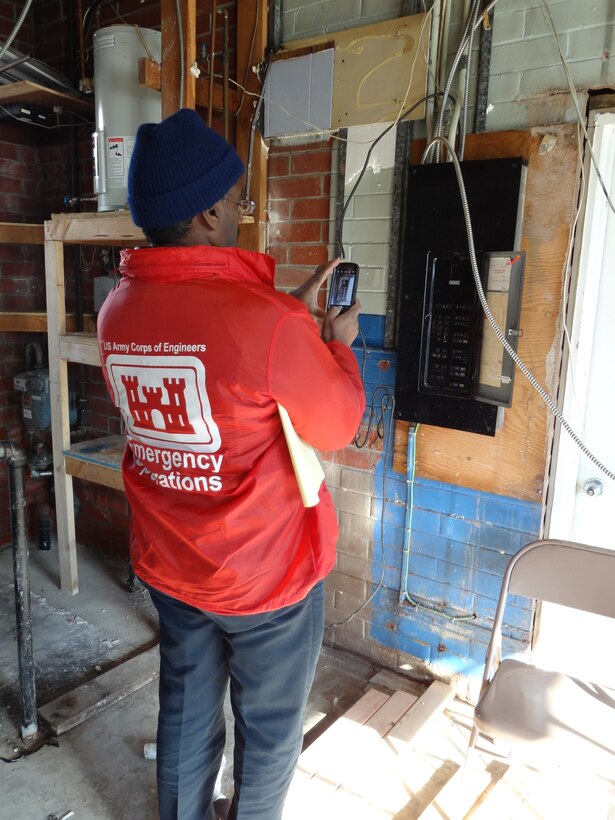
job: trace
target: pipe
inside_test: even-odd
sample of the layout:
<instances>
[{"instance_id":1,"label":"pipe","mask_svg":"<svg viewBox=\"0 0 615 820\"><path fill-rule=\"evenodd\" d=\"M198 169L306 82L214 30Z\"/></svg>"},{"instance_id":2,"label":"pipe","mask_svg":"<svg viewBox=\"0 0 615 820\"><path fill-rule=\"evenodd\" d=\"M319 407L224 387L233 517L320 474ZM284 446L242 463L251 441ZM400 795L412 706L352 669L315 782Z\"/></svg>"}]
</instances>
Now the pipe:
<instances>
[{"instance_id":1,"label":"pipe","mask_svg":"<svg viewBox=\"0 0 615 820\"><path fill-rule=\"evenodd\" d=\"M37 734L38 730L36 704L36 693L32 633L32 618L29 573L29 553L25 521L24 468L26 464L26 456L24 450L8 441L0 442L0 460L6 463L9 468L10 513L13 544L13 561L19 674L22 712L22 721L21 736L25 740Z\"/></svg>"},{"instance_id":2,"label":"pipe","mask_svg":"<svg viewBox=\"0 0 615 820\"><path fill-rule=\"evenodd\" d=\"M27 0L11 33L6 41L0 49L0 59L2 58L11 45L20 30L32 4L32 0Z\"/></svg>"},{"instance_id":3,"label":"pipe","mask_svg":"<svg viewBox=\"0 0 615 820\"><path fill-rule=\"evenodd\" d=\"M229 135L229 27L228 12L225 8L224 10L217 12L223 15L223 110L224 132L224 136L228 141Z\"/></svg>"},{"instance_id":4,"label":"pipe","mask_svg":"<svg viewBox=\"0 0 615 820\"><path fill-rule=\"evenodd\" d=\"M208 110L207 119L208 126L212 127L213 115L214 81L215 67L215 43L216 21L217 0L213 0L212 8L211 21L210 46L210 61Z\"/></svg>"}]
</instances>

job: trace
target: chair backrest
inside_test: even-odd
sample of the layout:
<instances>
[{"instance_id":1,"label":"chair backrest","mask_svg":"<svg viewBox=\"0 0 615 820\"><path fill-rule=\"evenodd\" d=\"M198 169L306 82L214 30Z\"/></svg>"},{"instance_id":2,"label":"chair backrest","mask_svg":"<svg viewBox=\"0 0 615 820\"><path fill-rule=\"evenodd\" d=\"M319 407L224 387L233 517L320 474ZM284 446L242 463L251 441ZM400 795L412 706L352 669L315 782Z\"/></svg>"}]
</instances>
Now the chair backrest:
<instances>
[{"instance_id":1,"label":"chair backrest","mask_svg":"<svg viewBox=\"0 0 615 820\"><path fill-rule=\"evenodd\" d=\"M615 618L615 551L577 543L555 540L534 541L525 547L510 561L504 580L508 577L508 592L567 606L601 615Z\"/></svg>"},{"instance_id":2,"label":"chair backrest","mask_svg":"<svg viewBox=\"0 0 615 820\"><path fill-rule=\"evenodd\" d=\"M495 616L491 638L488 646L483 676L483 688L491 678L501 658L501 628L508 594L516 594L615 618L615 552L583 544L556 540L533 541L521 549L509 562L503 580Z\"/></svg>"}]
</instances>

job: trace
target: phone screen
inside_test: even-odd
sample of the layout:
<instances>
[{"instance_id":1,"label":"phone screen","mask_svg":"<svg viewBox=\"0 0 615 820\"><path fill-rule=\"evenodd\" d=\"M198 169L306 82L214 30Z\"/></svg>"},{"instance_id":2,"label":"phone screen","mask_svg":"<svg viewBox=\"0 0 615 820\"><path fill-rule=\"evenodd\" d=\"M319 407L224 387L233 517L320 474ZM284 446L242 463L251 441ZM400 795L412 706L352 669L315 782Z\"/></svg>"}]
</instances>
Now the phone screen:
<instances>
[{"instance_id":1,"label":"phone screen","mask_svg":"<svg viewBox=\"0 0 615 820\"><path fill-rule=\"evenodd\" d=\"M352 306L355 302L358 280L359 266L353 263L344 263L337 266L334 271L331 282L327 307L335 306L339 306L346 309Z\"/></svg>"}]
</instances>

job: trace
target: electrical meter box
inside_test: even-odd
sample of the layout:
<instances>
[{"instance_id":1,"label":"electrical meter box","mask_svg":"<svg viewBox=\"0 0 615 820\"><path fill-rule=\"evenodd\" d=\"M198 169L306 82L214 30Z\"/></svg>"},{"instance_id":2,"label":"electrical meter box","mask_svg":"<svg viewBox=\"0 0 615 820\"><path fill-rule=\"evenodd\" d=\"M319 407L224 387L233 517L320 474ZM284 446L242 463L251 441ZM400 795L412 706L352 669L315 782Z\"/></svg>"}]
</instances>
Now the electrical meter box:
<instances>
[{"instance_id":1,"label":"electrical meter box","mask_svg":"<svg viewBox=\"0 0 615 820\"><path fill-rule=\"evenodd\" d=\"M51 425L51 414L49 390L49 371L45 369L36 370L23 372L15 376L13 382L14 389L22 391L22 418L27 429L41 431L49 429Z\"/></svg>"}]
</instances>

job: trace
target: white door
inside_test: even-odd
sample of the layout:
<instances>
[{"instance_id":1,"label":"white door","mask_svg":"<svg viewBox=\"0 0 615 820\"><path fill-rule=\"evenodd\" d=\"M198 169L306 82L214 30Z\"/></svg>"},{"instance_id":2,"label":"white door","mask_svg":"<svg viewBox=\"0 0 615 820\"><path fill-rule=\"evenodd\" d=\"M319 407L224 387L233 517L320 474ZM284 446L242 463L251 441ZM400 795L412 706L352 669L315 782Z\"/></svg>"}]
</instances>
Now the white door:
<instances>
[{"instance_id":1,"label":"white door","mask_svg":"<svg viewBox=\"0 0 615 820\"><path fill-rule=\"evenodd\" d=\"M565 374L564 415L592 453L610 470L615 472L615 432L613 428L615 409L615 215L609 206L594 169L587 169L587 203L581 229L577 231L577 249L581 242L577 270L578 275L569 347L569 359ZM604 475L562 431L553 472L554 490L547 531L548 536L615 549L615 482ZM534 650L538 662L615 688L615 625L612 620L545 603L539 613ZM615 112L595 114L592 142L600 171L612 202L615 198Z\"/></svg>"}]
</instances>

